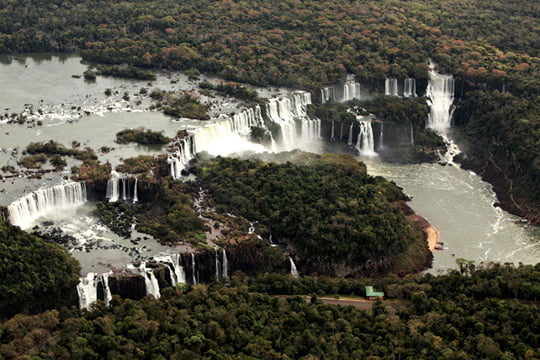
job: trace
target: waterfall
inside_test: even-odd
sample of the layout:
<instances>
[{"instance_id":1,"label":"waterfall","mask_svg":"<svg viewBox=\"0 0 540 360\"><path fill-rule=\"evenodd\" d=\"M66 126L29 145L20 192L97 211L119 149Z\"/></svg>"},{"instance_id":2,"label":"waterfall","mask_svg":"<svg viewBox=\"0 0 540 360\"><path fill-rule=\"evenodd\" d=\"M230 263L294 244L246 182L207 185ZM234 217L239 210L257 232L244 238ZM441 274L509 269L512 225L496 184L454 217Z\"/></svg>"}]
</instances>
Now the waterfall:
<instances>
[{"instance_id":1,"label":"waterfall","mask_svg":"<svg viewBox=\"0 0 540 360\"><path fill-rule=\"evenodd\" d=\"M112 295L109 286L108 279L112 272L101 274L96 274L90 271L85 277L81 277L79 282L77 286L77 291L79 299L79 308L84 310L84 308L88 309L91 304L98 300L98 287L100 283L103 290L103 300L107 306L112 299Z\"/></svg>"},{"instance_id":2,"label":"waterfall","mask_svg":"<svg viewBox=\"0 0 540 360\"><path fill-rule=\"evenodd\" d=\"M290 268L290 272L293 277L298 277L299 275L295 264L291 256L289 254Z\"/></svg>"},{"instance_id":3,"label":"waterfall","mask_svg":"<svg viewBox=\"0 0 540 360\"><path fill-rule=\"evenodd\" d=\"M353 75L349 75L341 87L335 86L323 88L321 90L321 103L325 103L329 101L334 101L343 102L350 101L354 99L361 99L361 87L360 83L356 82Z\"/></svg>"},{"instance_id":4,"label":"waterfall","mask_svg":"<svg viewBox=\"0 0 540 360\"><path fill-rule=\"evenodd\" d=\"M343 102L350 101L356 98L356 99L360 99L360 84L354 81L349 81L344 84L343 91L343 95L340 101Z\"/></svg>"},{"instance_id":5,"label":"waterfall","mask_svg":"<svg viewBox=\"0 0 540 360\"><path fill-rule=\"evenodd\" d=\"M112 170L109 178L107 184L106 194L106 198L109 199L109 202L114 202L118 201L120 194L120 175L114 170Z\"/></svg>"},{"instance_id":6,"label":"waterfall","mask_svg":"<svg viewBox=\"0 0 540 360\"><path fill-rule=\"evenodd\" d=\"M196 268L195 257L194 253L191 253L192 272L192 281L193 285L197 285L196 274Z\"/></svg>"},{"instance_id":7,"label":"waterfall","mask_svg":"<svg viewBox=\"0 0 540 360\"><path fill-rule=\"evenodd\" d=\"M404 80L404 87L403 96L406 97L416 97L416 82L414 78L408 78Z\"/></svg>"},{"instance_id":8,"label":"waterfall","mask_svg":"<svg viewBox=\"0 0 540 360\"><path fill-rule=\"evenodd\" d=\"M168 164L169 164L170 174L174 179L180 179L182 172L186 168L190 161L193 157L192 136L185 136L184 138L176 140L176 152L170 155L167 160Z\"/></svg>"},{"instance_id":9,"label":"waterfall","mask_svg":"<svg viewBox=\"0 0 540 360\"><path fill-rule=\"evenodd\" d=\"M302 141L309 143L313 142L317 142L321 137L321 123L320 119L304 119L301 123L301 129L300 136L302 137Z\"/></svg>"},{"instance_id":10,"label":"waterfall","mask_svg":"<svg viewBox=\"0 0 540 360\"><path fill-rule=\"evenodd\" d=\"M41 217L56 214L60 210L64 210L77 207L85 203L87 199L85 183L68 181L61 184L45 188L41 188L14 201L7 207L10 220L13 225L17 225L24 229L29 227L33 221Z\"/></svg>"},{"instance_id":11,"label":"waterfall","mask_svg":"<svg viewBox=\"0 0 540 360\"><path fill-rule=\"evenodd\" d=\"M146 291L147 295L152 295L157 299L161 298L160 297L160 292L159 285L154 273L152 269L146 269L144 263L143 268L144 275L145 281Z\"/></svg>"},{"instance_id":12,"label":"waterfall","mask_svg":"<svg viewBox=\"0 0 540 360\"><path fill-rule=\"evenodd\" d=\"M215 257L215 273L216 279L217 281L220 277L220 267L218 255L218 247L216 246L214 247Z\"/></svg>"},{"instance_id":13,"label":"waterfall","mask_svg":"<svg viewBox=\"0 0 540 360\"><path fill-rule=\"evenodd\" d=\"M181 258L180 254L175 253L171 255L171 259L173 264L175 275L176 275L177 283L181 283L185 284L186 283L186 279L184 269L181 263Z\"/></svg>"},{"instance_id":14,"label":"waterfall","mask_svg":"<svg viewBox=\"0 0 540 360\"><path fill-rule=\"evenodd\" d=\"M271 99L264 107L264 118L261 107L257 106L243 110L237 114L230 116L223 115L216 119L206 122L205 125L192 131L192 136L176 140L176 151L168 157L169 173L175 179L182 177L182 172L197 152L206 151L213 155L226 156L236 152L243 152L247 151L262 152L269 151L263 145L252 143L250 138L252 127L256 126L268 129L265 122L271 122L278 126L280 136L277 140L272 135L272 151L276 152L293 150L297 148L319 153L322 146L321 139L321 119L312 119L307 115L306 106L311 104L311 93L303 91L297 91L286 96ZM330 92L321 90L323 97L329 96Z\"/></svg>"},{"instance_id":15,"label":"waterfall","mask_svg":"<svg viewBox=\"0 0 540 360\"><path fill-rule=\"evenodd\" d=\"M138 178L135 178L133 196L133 203L139 202L138 201L138 191L137 186L138 182Z\"/></svg>"},{"instance_id":16,"label":"waterfall","mask_svg":"<svg viewBox=\"0 0 540 360\"><path fill-rule=\"evenodd\" d=\"M95 276L95 273L91 272L84 277L81 277L79 284L76 286L79 299L79 308L81 309L88 308L91 304L97 300L97 288Z\"/></svg>"},{"instance_id":17,"label":"waterfall","mask_svg":"<svg viewBox=\"0 0 540 360\"><path fill-rule=\"evenodd\" d=\"M330 140L333 141L335 140L335 125L334 121L332 121L331 126L331 136Z\"/></svg>"},{"instance_id":18,"label":"waterfall","mask_svg":"<svg viewBox=\"0 0 540 360\"><path fill-rule=\"evenodd\" d=\"M172 286L175 287L179 283L186 283L184 270L181 264L181 257L177 252L172 254L163 254L154 257L154 261L158 263L163 265L169 269L170 281Z\"/></svg>"},{"instance_id":19,"label":"waterfall","mask_svg":"<svg viewBox=\"0 0 540 360\"><path fill-rule=\"evenodd\" d=\"M427 127L443 132L451 126L451 120L453 111L454 87L454 80L452 76L439 74L434 70L434 64L430 62L429 82L427 87L426 94L430 104L430 114L429 112Z\"/></svg>"},{"instance_id":20,"label":"waterfall","mask_svg":"<svg viewBox=\"0 0 540 360\"><path fill-rule=\"evenodd\" d=\"M339 139L342 140L343 138L344 123L342 121L341 123L340 130L340 134Z\"/></svg>"},{"instance_id":21,"label":"waterfall","mask_svg":"<svg viewBox=\"0 0 540 360\"><path fill-rule=\"evenodd\" d=\"M362 156L373 156L377 155L374 149L374 139L371 120L361 120L360 118L358 119L360 127L360 132L357 141L356 148Z\"/></svg>"},{"instance_id":22,"label":"waterfall","mask_svg":"<svg viewBox=\"0 0 540 360\"><path fill-rule=\"evenodd\" d=\"M351 146L353 145L353 126L354 126L352 122L349 129L348 141L348 145Z\"/></svg>"},{"instance_id":23,"label":"waterfall","mask_svg":"<svg viewBox=\"0 0 540 360\"><path fill-rule=\"evenodd\" d=\"M109 304L112 299L112 295L109 286L108 281L109 275L113 273L112 272L106 273L100 275L99 280L102 285L104 296L104 301L107 306L109 305Z\"/></svg>"},{"instance_id":24,"label":"waterfall","mask_svg":"<svg viewBox=\"0 0 540 360\"><path fill-rule=\"evenodd\" d=\"M410 125L410 143L413 144L414 144L414 132L412 122Z\"/></svg>"},{"instance_id":25,"label":"waterfall","mask_svg":"<svg viewBox=\"0 0 540 360\"><path fill-rule=\"evenodd\" d=\"M398 89L398 83L397 79L393 78L387 78L385 81L385 95L390 96L399 96Z\"/></svg>"},{"instance_id":26,"label":"waterfall","mask_svg":"<svg viewBox=\"0 0 540 360\"><path fill-rule=\"evenodd\" d=\"M125 201L128 199L127 183L127 179L126 178L122 178L120 179L122 186L122 200Z\"/></svg>"},{"instance_id":27,"label":"waterfall","mask_svg":"<svg viewBox=\"0 0 540 360\"><path fill-rule=\"evenodd\" d=\"M379 151L383 148L384 144L383 142L384 134L384 123L381 122L380 125L379 141L379 145L378 147Z\"/></svg>"},{"instance_id":28,"label":"waterfall","mask_svg":"<svg viewBox=\"0 0 540 360\"><path fill-rule=\"evenodd\" d=\"M311 94L308 92L299 91L288 96L276 99L271 99L266 106L266 113L270 121L274 123L280 127L281 139L275 145L273 151L289 151L298 148L317 152L320 145L319 139L320 137L320 119L310 119L307 115L306 110L306 106L311 103ZM300 134L298 131L297 123L300 123Z\"/></svg>"},{"instance_id":29,"label":"waterfall","mask_svg":"<svg viewBox=\"0 0 540 360\"><path fill-rule=\"evenodd\" d=\"M225 156L235 152L246 151L244 150L263 151L266 149L261 145L252 143L249 140L252 126L257 126L264 127L264 119L263 119L260 106L257 106L243 110L239 113L232 116L223 116L213 121L208 121L206 126L198 128L193 131L193 148L191 155L197 152L206 151L214 155L220 155Z\"/></svg>"},{"instance_id":30,"label":"waterfall","mask_svg":"<svg viewBox=\"0 0 540 360\"><path fill-rule=\"evenodd\" d=\"M223 268L222 273L223 277L229 277L228 262L228 261L225 248L222 249L223 253L223 257L222 266Z\"/></svg>"},{"instance_id":31,"label":"waterfall","mask_svg":"<svg viewBox=\"0 0 540 360\"><path fill-rule=\"evenodd\" d=\"M105 197L107 198L109 202L115 202L121 199L123 201L127 201L131 198L131 194L133 194L132 202L138 202L138 197L137 186L138 180L135 176L133 192L130 192L129 184L131 179L122 174L120 174L113 169L107 182L106 195Z\"/></svg>"},{"instance_id":32,"label":"waterfall","mask_svg":"<svg viewBox=\"0 0 540 360\"><path fill-rule=\"evenodd\" d=\"M325 103L329 101L335 101L335 91L334 87L327 87L321 89L321 102L324 103Z\"/></svg>"},{"instance_id":33,"label":"waterfall","mask_svg":"<svg viewBox=\"0 0 540 360\"><path fill-rule=\"evenodd\" d=\"M172 287L175 287L177 283L177 279L175 274L173 268L172 264L169 262L160 262L160 264L166 268L168 270L169 274L169 279Z\"/></svg>"}]
</instances>

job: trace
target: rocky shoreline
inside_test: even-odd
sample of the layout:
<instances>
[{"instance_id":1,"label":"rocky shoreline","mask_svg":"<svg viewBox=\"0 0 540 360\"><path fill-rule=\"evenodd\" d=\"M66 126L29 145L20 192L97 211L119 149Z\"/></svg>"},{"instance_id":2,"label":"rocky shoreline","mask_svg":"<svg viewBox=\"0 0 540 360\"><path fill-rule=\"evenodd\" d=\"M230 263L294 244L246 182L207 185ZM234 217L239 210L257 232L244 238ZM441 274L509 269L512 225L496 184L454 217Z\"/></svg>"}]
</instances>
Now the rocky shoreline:
<instances>
[{"instance_id":1,"label":"rocky shoreline","mask_svg":"<svg viewBox=\"0 0 540 360\"><path fill-rule=\"evenodd\" d=\"M520 217L527 226L534 225L540 225L540 204L528 204L523 202L523 200L515 197L513 190L514 185L512 180L493 162L488 162L482 167L477 167L471 162L464 161L462 164L462 169L471 170L477 174L485 181L492 185L494 191L499 201L492 206L500 207L504 210L512 214Z\"/></svg>"}]
</instances>

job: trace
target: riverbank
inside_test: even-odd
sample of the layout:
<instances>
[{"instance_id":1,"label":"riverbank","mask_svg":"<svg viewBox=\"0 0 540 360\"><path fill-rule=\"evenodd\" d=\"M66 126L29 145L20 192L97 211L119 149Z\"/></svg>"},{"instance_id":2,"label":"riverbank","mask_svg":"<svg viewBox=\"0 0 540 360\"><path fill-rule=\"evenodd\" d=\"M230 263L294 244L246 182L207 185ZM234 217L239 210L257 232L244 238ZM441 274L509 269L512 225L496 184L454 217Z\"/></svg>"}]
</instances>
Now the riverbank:
<instances>
[{"instance_id":1,"label":"riverbank","mask_svg":"<svg viewBox=\"0 0 540 360\"><path fill-rule=\"evenodd\" d=\"M420 228L424 234L426 242L427 242L429 250L432 252L434 251L438 241L439 241L439 234L436 228L435 228L424 218L416 214L407 215L408 220L410 221Z\"/></svg>"}]
</instances>

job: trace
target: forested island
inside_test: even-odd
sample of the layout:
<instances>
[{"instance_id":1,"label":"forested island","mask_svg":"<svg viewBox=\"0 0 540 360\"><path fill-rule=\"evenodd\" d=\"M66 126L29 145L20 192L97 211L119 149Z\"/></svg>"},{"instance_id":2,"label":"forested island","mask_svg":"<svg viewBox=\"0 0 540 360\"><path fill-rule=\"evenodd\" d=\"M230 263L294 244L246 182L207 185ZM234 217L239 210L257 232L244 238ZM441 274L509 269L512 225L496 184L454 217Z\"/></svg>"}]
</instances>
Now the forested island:
<instances>
[{"instance_id":1,"label":"forested island","mask_svg":"<svg viewBox=\"0 0 540 360\"><path fill-rule=\"evenodd\" d=\"M264 154L241 159L195 154L194 132L182 129L173 139L162 132L139 128L118 131L115 143L163 147L165 154L123 158L118 166L98 160L97 151L74 141L71 149L54 141L29 143L17 164L38 179L46 172L70 170L71 179L85 184L75 188L96 203L95 215L118 236L128 238L135 230L183 251L178 260L185 270L183 283L173 264L140 256L131 265L143 270L137 276L114 268L109 285L96 285L96 303L78 310L76 286L81 268L68 252L74 239L57 232L23 231L9 223L7 209L0 210L0 358L147 359L351 359L535 359L540 355L538 303L540 292L538 265L482 264L457 257L458 269L440 275L416 274L430 266L432 257L426 242L426 221L415 221L405 193L390 181L367 174L365 165L350 155L291 152L283 162ZM453 134L463 152L450 160L472 170L493 185L499 199L495 204L520 216L528 226L540 223L540 7L534 0L487 1L274 1L116 1L92 0L31 2L0 1L0 54L48 52L80 54L88 67L80 81L93 81L100 75L154 81L160 71L183 70L204 96L226 96L240 100L250 109L226 114L236 121L244 116L268 118L281 99L271 103L247 86L286 86L314 99L305 109L323 140L348 153L360 150L350 139L364 130L352 127L365 115L381 137L375 141L381 159L395 163L437 162L448 145L440 134L426 126L431 101L426 95L433 69L452 76ZM143 87L137 96L152 99L151 108L172 117L211 121L210 106L193 91L167 91ZM371 94L388 94L343 102L323 98L325 89L344 86L352 80ZM267 146L285 137L284 129L251 125L250 141ZM387 82L415 80L415 95L401 96L383 87ZM386 301L364 302L364 311L348 306L363 297L370 285L385 293ZM1 116L23 126L26 116L6 113ZM226 82L198 81L202 73L220 77ZM13 166L3 163L2 172L18 175ZM329 299L346 300L342 307L330 303Z\"/></svg>"}]
</instances>

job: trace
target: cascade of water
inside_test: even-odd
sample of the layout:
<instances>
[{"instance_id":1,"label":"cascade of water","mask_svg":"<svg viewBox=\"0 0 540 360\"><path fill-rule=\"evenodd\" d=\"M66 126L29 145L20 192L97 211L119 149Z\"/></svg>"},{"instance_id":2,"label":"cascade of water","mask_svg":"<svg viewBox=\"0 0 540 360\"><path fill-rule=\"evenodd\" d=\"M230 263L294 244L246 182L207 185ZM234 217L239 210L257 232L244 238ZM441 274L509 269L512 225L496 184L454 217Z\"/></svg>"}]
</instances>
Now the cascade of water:
<instances>
[{"instance_id":1,"label":"cascade of water","mask_svg":"<svg viewBox=\"0 0 540 360\"><path fill-rule=\"evenodd\" d=\"M343 95L341 99L339 100L342 102L350 101L354 99L360 99L360 84L354 81L349 80L344 84L343 89Z\"/></svg>"},{"instance_id":2,"label":"cascade of water","mask_svg":"<svg viewBox=\"0 0 540 360\"><path fill-rule=\"evenodd\" d=\"M220 265L218 255L218 247L216 246L214 247L215 259L215 272L216 280L220 278Z\"/></svg>"},{"instance_id":3,"label":"cascade of water","mask_svg":"<svg viewBox=\"0 0 540 360\"><path fill-rule=\"evenodd\" d=\"M103 300L107 306L112 299L112 295L110 290L108 278L113 273L111 272L100 274L96 274L90 271L85 277L81 277L78 285L77 286L77 291L79 298L79 309L88 308L94 302L98 299L98 287L100 284L103 291Z\"/></svg>"},{"instance_id":4,"label":"cascade of water","mask_svg":"<svg viewBox=\"0 0 540 360\"><path fill-rule=\"evenodd\" d=\"M299 275L295 264L291 256L289 254L290 266L290 272L293 277L298 277Z\"/></svg>"},{"instance_id":5,"label":"cascade of water","mask_svg":"<svg viewBox=\"0 0 540 360\"><path fill-rule=\"evenodd\" d=\"M383 141L384 137L384 123L381 122L380 125L379 142L379 144L378 149L380 150L382 149L384 145Z\"/></svg>"},{"instance_id":6,"label":"cascade of water","mask_svg":"<svg viewBox=\"0 0 540 360\"><path fill-rule=\"evenodd\" d=\"M334 121L332 121L331 126L331 136L330 140L333 141L335 140L335 125Z\"/></svg>"},{"instance_id":7,"label":"cascade of water","mask_svg":"<svg viewBox=\"0 0 540 360\"><path fill-rule=\"evenodd\" d=\"M98 299L98 287L100 284L103 291L103 300L107 306L112 299L112 295L110 290L108 278L113 273L111 272L100 274L96 274L90 271L85 277L81 277L78 285L77 286L77 291L79 299L79 309L88 308L94 302Z\"/></svg>"},{"instance_id":8,"label":"cascade of water","mask_svg":"<svg viewBox=\"0 0 540 360\"><path fill-rule=\"evenodd\" d=\"M353 142L353 123L351 123L349 130L348 141L348 145L351 146L352 146Z\"/></svg>"},{"instance_id":9,"label":"cascade of water","mask_svg":"<svg viewBox=\"0 0 540 360\"><path fill-rule=\"evenodd\" d=\"M329 101L335 101L335 94L334 87L327 87L321 89L321 102L324 103L328 102Z\"/></svg>"},{"instance_id":10,"label":"cascade of water","mask_svg":"<svg viewBox=\"0 0 540 360\"><path fill-rule=\"evenodd\" d=\"M177 283L177 278L175 273L173 267L172 263L168 262L161 262L159 263L167 269L168 269L169 274L169 278L172 287L175 287L178 282Z\"/></svg>"},{"instance_id":11,"label":"cascade of water","mask_svg":"<svg viewBox=\"0 0 540 360\"><path fill-rule=\"evenodd\" d=\"M387 78L385 81L385 95L390 96L399 96L398 89L398 83L397 79L393 78Z\"/></svg>"},{"instance_id":12,"label":"cascade of water","mask_svg":"<svg viewBox=\"0 0 540 360\"><path fill-rule=\"evenodd\" d=\"M169 164L170 174L173 178L173 179L177 179L181 177L182 172L187 166L194 155L192 152L192 136L185 136L184 138L176 140L176 152L170 155L167 160L168 164Z\"/></svg>"},{"instance_id":13,"label":"cascade of water","mask_svg":"<svg viewBox=\"0 0 540 360\"><path fill-rule=\"evenodd\" d=\"M416 82L414 78L408 78L404 80L404 87L403 96L406 97L416 97Z\"/></svg>"},{"instance_id":14,"label":"cascade of water","mask_svg":"<svg viewBox=\"0 0 540 360\"><path fill-rule=\"evenodd\" d=\"M342 140L343 138L344 123L342 121L341 123L340 130L340 134L339 139Z\"/></svg>"},{"instance_id":15,"label":"cascade of water","mask_svg":"<svg viewBox=\"0 0 540 360\"><path fill-rule=\"evenodd\" d=\"M175 253L171 255L172 262L174 267L175 276L176 274L177 283L181 283L185 284L186 282L185 272L183 267L181 263L181 258L180 254Z\"/></svg>"},{"instance_id":16,"label":"cascade of water","mask_svg":"<svg viewBox=\"0 0 540 360\"><path fill-rule=\"evenodd\" d=\"M139 202L138 201L138 187L137 189L138 182L138 178L135 178L133 194L133 203Z\"/></svg>"},{"instance_id":17,"label":"cascade of water","mask_svg":"<svg viewBox=\"0 0 540 360\"><path fill-rule=\"evenodd\" d=\"M185 279L185 275L183 267L181 264L181 255L177 253L167 254L161 254L154 257L154 261L164 266L169 269L170 282L173 287L180 283L186 283Z\"/></svg>"},{"instance_id":18,"label":"cascade of water","mask_svg":"<svg viewBox=\"0 0 540 360\"><path fill-rule=\"evenodd\" d=\"M127 183L128 178L121 178L122 190L122 200L125 201L127 200L129 195L128 196Z\"/></svg>"},{"instance_id":19,"label":"cascade of water","mask_svg":"<svg viewBox=\"0 0 540 360\"><path fill-rule=\"evenodd\" d=\"M280 126L281 140L274 145L273 151L287 151L299 148L317 152L320 145L320 120L309 118L306 112L306 106L311 103L311 93L300 91L278 99L271 99L266 106L266 112L270 121ZM297 123L300 123L300 129L301 133L298 133Z\"/></svg>"},{"instance_id":20,"label":"cascade of water","mask_svg":"<svg viewBox=\"0 0 540 360\"><path fill-rule=\"evenodd\" d=\"M195 257L194 253L191 253L192 271L192 281L193 285L197 285L196 274L196 268Z\"/></svg>"},{"instance_id":21,"label":"cascade of water","mask_svg":"<svg viewBox=\"0 0 540 360\"><path fill-rule=\"evenodd\" d=\"M109 202L113 202L118 201L120 194L120 175L114 170L112 170L110 176L110 177L107 183L106 196L107 199L109 199Z\"/></svg>"},{"instance_id":22,"label":"cascade of water","mask_svg":"<svg viewBox=\"0 0 540 360\"><path fill-rule=\"evenodd\" d=\"M251 143L247 139L251 132L251 126L264 126L264 120L259 106L246 109L232 116L223 116L219 119L195 130L193 134L194 150L192 153L206 151L215 155L226 155L236 151L248 150L263 151L264 147L260 145Z\"/></svg>"},{"instance_id":23,"label":"cascade of water","mask_svg":"<svg viewBox=\"0 0 540 360\"><path fill-rule=\"evenodd\" d=\"M110 305L109 304L112 299L112 296L109 285L108 280L110 274L111 276L112 272L108 272L110 273L106 273L99 275L99 281L101 282L104 294L104 301L106 305Z\"/></svg>"},{"instance_id":24,"label":"cascade of water","mask_svg":"<svg viewBox=\"0 0 540 360\"><path fill-rule=\"evenodd\" d=\"M69 181L61 184L46 188L41 188L14 201L8 207L8 212L11 223L24 229L28 227L38 218L56 213L58 210L65 209L75 208L85 203L87 199L85 183L81 182L80 183Z\"/></svg>"},{"instance_id":25,"label":"cascade of water","mask_svg":"<svg viewBox=\"0 0 540 360\"><path fill-rule=\"evenodd\" d=\"M356 148L362 156L373 156L377 155L374 149L374 139L372 127L371 120L363 120L359 118L360 132L357 141Z\"/></svg>"},{"instance_id":26,"label":"cascade of water","mask_svg":"<svg viewBox=\"0 0 540 360\"><path fill-rule=\"evenodd\" d=\"M77 291L79 299L79 308L81 309L88 308L91 304L97 300L97 286L96 282L95 273L91 272L84 277L81 277L78 285L77 286Z\"/></svg>"},{"instance_id":27,"label":"cascade of water","mask_svg":"<svg viewBox=\"0 0 540 360\"><path fill-rule=\"evenodd\" d=\"M414 144L414 132L413 127L411 122L410 129L410 143L413 144Z\"/></svg>"},{"instance_id":28,"label":"cascade of water","mask_svg":"<svg viewBox=\"0 0 540 360\"><path fill-rule=\"evenodd\" d=\"M451 126L451 121L453 110L454 88L454 80L452 76L439 74L434 70L434 64L430 62L429 80L426 92L426 95L430 104L430 114L429 112L427 127L443 132Z\"/></svg>"},{"instance_id":29,"label":"cascade of water","mask_svg":"<svg viewBox=\"0 0 540 360\"><path fill-rule=\"evenodd\" d=\"M143 269L145 281L146 289L146 293L149 294L153 295L156 299L160 298L160 292L159 285L154 273L151 269L146 269L143 264Z\"/></svg>"},{"instance_id":30,"label":"cascade of water","mask_svg":"<svg viewBox=\"0 0 540 360\"><path fill-rule=\"evenodd\" d=\"M316 141L321 138L320 134L321 130L321 123L320 119L313 119L309 120L303 119L301 123L301 134L303 142L307 142L308 143Z\"/></svg>"},{"instance_id":31,"label":"cascade of water","mask_svg":"<svg viewBox=\"0 0 540 360\"><path fill-rule=\"evenodd\" d=\"M223 257L222 266L223 268L222 273L223 277L228 277L229 275L228 265L228 261L225 248L222 249L223 253Z\"/></svg>"}]
</instances>

